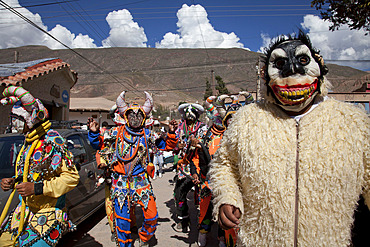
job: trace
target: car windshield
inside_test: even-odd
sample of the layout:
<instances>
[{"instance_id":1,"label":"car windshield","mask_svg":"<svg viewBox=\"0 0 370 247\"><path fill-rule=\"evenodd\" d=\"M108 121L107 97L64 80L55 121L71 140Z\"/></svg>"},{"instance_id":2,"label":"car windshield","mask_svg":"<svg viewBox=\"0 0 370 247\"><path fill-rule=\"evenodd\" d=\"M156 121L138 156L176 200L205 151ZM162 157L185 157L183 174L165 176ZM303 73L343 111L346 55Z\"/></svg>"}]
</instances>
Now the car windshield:
<instances>
[{"instance_id":1,"label":"car windshield","mask_svg":"<svg viewBox=\"0 0 370 247\"><path fill-rule=\"evenodd\" d=\"M5 137L1 137L0 140L0 179L14 176L15 170L14 166L16 161L17 155L22 146L24 141L24 137L22 136L7 136Z\"/></svg>"}]
</instances>

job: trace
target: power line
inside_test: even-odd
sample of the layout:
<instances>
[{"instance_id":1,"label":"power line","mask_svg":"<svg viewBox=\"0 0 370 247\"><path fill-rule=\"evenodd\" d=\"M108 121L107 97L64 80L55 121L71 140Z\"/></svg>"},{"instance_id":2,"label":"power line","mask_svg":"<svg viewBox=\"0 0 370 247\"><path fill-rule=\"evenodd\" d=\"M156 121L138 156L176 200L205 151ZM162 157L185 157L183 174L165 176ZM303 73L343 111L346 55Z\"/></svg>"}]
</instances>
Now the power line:
<instances>
[{"instance_id":1,"label":"power line","mask_svg":"<svg viewBox=\"0 0 370 247\"><path fill-rule=\"evenodd\" d=\"M353 60L347 59L341 60L329 59L325 59L325 62L329 61L332 62L341 62L339 61L348 62L370 62L370 60Z\"/></svg>"},{"instance_id":2,"label":"power line","mask_svg":"<svg viewBox=\"0 0 370 247\"><path fill-rule=\"evenodd\" d=\"M44 33L62 45L66 48L70 50L85 61L96 68L106 73L110 76L116 81L123 86L125 85L121 82L114 76L108 73L101 67L95 63L85 57L59 40L49 33L43 29L26 17L20 13L4 2L5 1L0 0L0 4L5 8L13 13L25 21ZM134 89L134 92L136 95L135 91L137 91L137 89L129 84L126 85L128 85Z\"/></svg>"},{"instance_id":3,"label":"power line","mask_svg":"<svg viewBox=\"0 0 370 247\"><path fill-rule=\"evenodd\" d=\"M162 73L167 72L182 70L187 70L191 69L192 70L206 68L210 66L217 67L225 67L231 65L235 66L236 65L255 65L255 62L245 62L241 61L237 61L230 63L231 62L225 63L204 64L202 64L190 66L167 67L163 68L157 68L141 69L136 71L131 69L126 70L112 71L108 71L113 74L118 73L124 73L145 72L158 72L158 71ZM99 74L99 72L83 72L82 70L81 74ZM206 73L204 72L195 72L194 70L194 73ZM184 73L189 73L186 71L184 71Z\"/></svg>"},{"instance_id":4,"label":"power line","mask_svg":"<svg viewBox=\"0 0 370 247\"><path fill-rule=\"evenodd\" d=\"M310 14L306 12L307 13L296 13L288 14L290 13L282 14L237 14L219 15L215 15L209 14L208 17L211 18L235 17L265 17L286 16L300 16ZM137 17L133 18L138 20L155 19L161 20L162 19L174 19L179 17L175 16L171 15L172 16L165 16L143 17ZM175 14L175 12L165 12L139 13L129 12L133 15L138 15L159 14ZM43 19L50 19L64 17L69 17L69 15L55 15L53 16L44 16ZM93 14L89 16L106 16L106 13L102 14ZM195 15L189 15L185 17L192 18L198 17ZM299 9L297 10L293 9L289 11L300 11L304 9ZM103 21L106 19L104 18L102 19L94 19L99 21ZM248 10L234 10L238 12L246 11ZM216 12L214 11L207 10L207 13ZM114 18L114 20L119 20L122 18ZM262 10L265 11L277 11L275 10ZM226 12L224 11L218 11L217 12ZM56 20L53 21L60 21L60 19ZM255 12L257 12L254 10L249 10Z\"/></svg>"},{"instance_id":5,"label":"power line","mask_svg":"<svg viewBox=\"0 0 370 247\"><path fill-rule=\"evenodd\" d=\"M315 10L311 9L260 9L262 10L258 9L246 10L239 9L235 10L207 10L207 13L228 12L270 12L295 11L312 11L316 12ZM136 15L160 14L175 14L176 12L177 11L166 12L160 11L162 12L134 12L130 11L131 14ZM62 12L64 11L39 11L39 13L57 13ZM46 18L65 17L65 15L57 15L55 16L44 17L42 18ZM101 14L94 14L90 16L106 16L106 12ZM99 12L103 10L85 10L86 14L88 12L96 11ZM193 13L203 13L203 11L193 11ZM112 9L108 10L112 12Z\"/></svg>"},{"instance_id":6,"label":"power line","mask_svg":"<svg viewBox=\"0 0 370 247\"><path fill-rule=\"evenodd\" d=\"M36 7L45 6L58 4L71 2L80 1L78 0L65 0L65 1L46 3L41 4L27 5L22 6L18 7L13 7L13 9L21 8ZM8 8L0 8L0 10L5 10Z\"/></svg>"},{"instance_id":7,"label":"power line","mask_svg":"<svg viewBox=\"0 0 370 247\"><path fill-rule=\"evenodd\" d=\"M244 17L277 17L298 16L304 16L308 14L306 13L298 14L294 13L296 14L269 14L271 15L264 14L260 14L240 15L219 15L211 16L213 15L208 15L209 18L215 18ZM155 20L172 19L176 19L179 17L175 16L163 16L161 17L136 17L133 19L138 20ZM95 20L90 20L93 21L106 21L106 19L93 19ZM48 20L51 22L61 22L61 20L57 19L59 20ZM112 18L112 20L125 20L122 18ZM72 20L63 20L63 22L75 22ZM43 19L51 19L55 17L53 17L43 17ZM197 16L186 16L189 18L194 18ZM8 23L4 22L0 24L9 24L12 22ZM4 18L1 20L5 20ZM65 17L67 16L62 16Z\"/></svg>"},{"instance_id":8,"label":"power line","mask_svg":"<svg viewBox=\"0 0 370 247\"><path fill-rule=\"evenodd\" d=\"M167 92L182 91L195 89L199 89L206 88L206 85L201 85L197 86L181 88L163 89L149 89L141 90L139 91L157 92ZM255 83L255 81L241 80L237 81L225 82L225 85L231 85L241 83ZM110 82L103 82L98 84L110 84L115 83L112 81ZM85 83L82 85L97 85L97 83Z\"/></svg>"},{"instance_id":9,"label":"power line","mask_svg":"<svg viewBox=\"0 0 370 247\"><path fill-rule=\"evenodd\" d=\"M81 5L77 3L77 4L82 11L86 14L95 25L96 26L97 26L100 31L99 33L98 31L99 38L100 36L102 41L103 40L105 39L99 34L104 34L104 32L100 27L95 21L92 17L91 19L90 13L89 15ZM111 40L106 40L107 43L112 47L117 47L117 45ZM90 26L92 27L91 28L97 32L95 28L93 26L89 24L88 20L87 20L84 18L83 17L83 15L79 15L85 20L83 21L85 22Z\"/></svg>"},{"instance_id":10,"label":"power line","mask_svg":"<svg viewBox=\"0 0 370 247\"><path fill-rule=\"evenodd\" d=\"M82 25L80 21L71 13L65 8L62 6L60 6L71 18L83 28L86 32L87 33L91 35L91 32L90 32L86 29L84 25ZM74 12L77 17L80 17L80 19L83 19L81 15L78 12L78 11L73 8L72 5L69 4L70 9ZM85 22L95 33L100 39L104 39L101 35L97 33L95 29L90 26L89 22L85 21Z\"/></svg>"}]
</instances>

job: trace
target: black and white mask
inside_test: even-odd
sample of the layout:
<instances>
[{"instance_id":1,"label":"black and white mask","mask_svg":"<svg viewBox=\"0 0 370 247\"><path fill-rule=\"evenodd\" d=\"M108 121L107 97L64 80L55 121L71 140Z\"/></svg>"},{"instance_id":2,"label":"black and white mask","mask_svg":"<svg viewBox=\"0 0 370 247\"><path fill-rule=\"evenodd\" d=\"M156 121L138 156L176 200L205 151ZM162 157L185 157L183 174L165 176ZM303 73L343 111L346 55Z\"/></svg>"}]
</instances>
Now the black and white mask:
<instances>
[{"instance_id":1,"label":"black and white mask","mask_svg":"<svg viewBox=\"0 0 370 247\"><path fill-rule=\"evenodd\" d=\"M268 85L271 89L280 106L287 111L291 111L298 112L304 109L314 99L318 92L319 82L318 78L321 74L320 67L314 58L309 47L299 40L288 40L276 46L271 52L271 54L267 62L267 71L269 78Z\"/></svg>"}]
</instances>

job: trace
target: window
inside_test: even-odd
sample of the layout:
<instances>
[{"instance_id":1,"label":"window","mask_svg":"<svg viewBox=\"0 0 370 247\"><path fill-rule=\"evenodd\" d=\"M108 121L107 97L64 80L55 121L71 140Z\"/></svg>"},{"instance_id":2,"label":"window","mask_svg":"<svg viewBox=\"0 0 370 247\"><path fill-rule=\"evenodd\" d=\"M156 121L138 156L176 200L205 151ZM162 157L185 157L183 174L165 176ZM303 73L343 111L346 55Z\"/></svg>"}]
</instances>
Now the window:
<instances>
[{"instance_id":1,"label":"window","mask_svg":"<svg viewBox=\"0 0 370 247\"><path fill-rule=\"evenodd\" d=\"M85 139L88 144L87 149L87 153L90 153L94 158L96 154L96 150L94 150L91 146L90 140L88 139L88 135L89 134L85 133L83 135Z\"/></svg>"},{"instance_id":2,"label":"window","mask_svg":"<svg viewBox=\"0 0 370 247\"><path fill-rule=\"evenodd\" d=\"M0 139L0 161L1 159L0 166L0 179L4 178L8 178L14 176L15 172L15 167L16 159L20 150L23 145L24 141L24 137L22 136L12 136L8 137L4 137Z\"/></svg>"},{"instance_id":3,"label":"window","mask_svg":"<svg viewBox=\"0 0 370 247\"><path fill-rule=\"evenodd\" d=\"M68 147L69 151L71 151L74 157L73 160L77 168L82 165L89 161L88 160L85 148L83 142L80 135L76 134L67 137Z\"/></svg>"}]
</instances>

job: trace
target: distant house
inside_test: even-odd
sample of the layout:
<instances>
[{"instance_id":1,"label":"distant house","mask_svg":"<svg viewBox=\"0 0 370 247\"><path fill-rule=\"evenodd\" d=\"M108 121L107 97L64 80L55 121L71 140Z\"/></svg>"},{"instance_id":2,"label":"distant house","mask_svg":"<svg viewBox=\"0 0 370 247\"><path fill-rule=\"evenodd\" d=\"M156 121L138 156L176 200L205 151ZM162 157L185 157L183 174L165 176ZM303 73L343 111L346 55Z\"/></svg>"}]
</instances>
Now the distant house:
<instances>
[{"instance_id":1,"label":"distant house","mask_svg":"<svg viewBox=\"0 0 370 247\"><path fill-rule=\"evenodd\" d=\"M109 112L112 107L116 102L100 97L96 97L94 98L71 98L70 103L70 111L69 116L71 121L76 121L82 125L86 124L89 117L94 118L99 124L101 127L103 122L107 122L110 127L115 126L115 124L112 120ZM165 121L159 121L158 119L150 117L146 123L148 128L155 130L159 130L162 127L166 127L168 129L169 120Z\"/></svg>"},{"instance_id":2,"label":"distant house","mask_svg":"<svg viewBox=\"0 0 370 247\"><path fill-rule=\"evenodd\" d=\"M27 90L35 97L40 99L48 110L50 115L49 118L53 120L69 120L70 89L77 83L77 73L70 69L70 65L57 58L46 58L27 62L7 64L0 64L0 92L2 93L5 88L11 85L21 86ZM2 133L9 122L9 115L11 108L10 106L2 106L0 109L0 130Z\"/></svg>"},{"instance_id":3,"label":"distant house","mask_svg":"<svg viewBox=\"0 0 370 247\"><path fill-rule=\"evenodd\" d=\"M349 102L362 105L364 107L368 114L370 114L370 105L369 107L370 99L370 75L366 75L361 78L356 80L348 80L346 83L346 88L347 88L346 92L329 92L329 96L341 101Z\"/></svg>"},{"instance_id":4,"label":"distant house","mask_svg":"<svg viewBox=\"0 0 370 247\"><path fill-rule=\"evenodd\" d=\"M99 124L101 126L103 122L107 122L111 126L115 125L111 119L109 113L110 110L115 103L116 102L100 97L94 98L71 98L69 110L70 109L69 120L77 120L79 123L86 124L89 117L93 117Z\"/></svg>"}]
</instances>

